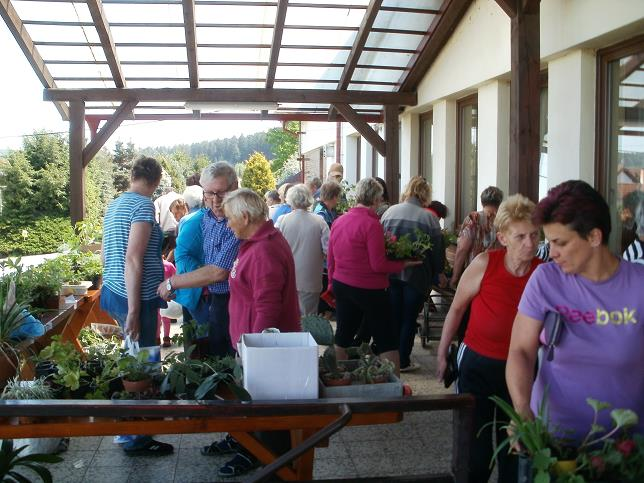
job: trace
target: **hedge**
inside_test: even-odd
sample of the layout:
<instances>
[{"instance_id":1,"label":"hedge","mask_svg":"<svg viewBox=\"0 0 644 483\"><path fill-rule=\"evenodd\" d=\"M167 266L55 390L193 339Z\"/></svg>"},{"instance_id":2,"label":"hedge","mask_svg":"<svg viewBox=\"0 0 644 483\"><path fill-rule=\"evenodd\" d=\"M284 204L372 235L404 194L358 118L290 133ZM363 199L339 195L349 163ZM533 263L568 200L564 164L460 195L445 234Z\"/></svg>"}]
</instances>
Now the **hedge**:
<instances>
[{"instance_id":1,"label":"hedge","mask_svg":"<svg viewBox=\"0 0 644 483\"><path fill-rule=\"evenodd\" d=\"M71 223L69 217L54 217L44 216L36 219L15 217L11 218L0 218L0 257L23 255L32 255L56 252L61 244L73 234ZM23 234L24 229L26 233L26 238Z\"/></svg>"}]
</instances>

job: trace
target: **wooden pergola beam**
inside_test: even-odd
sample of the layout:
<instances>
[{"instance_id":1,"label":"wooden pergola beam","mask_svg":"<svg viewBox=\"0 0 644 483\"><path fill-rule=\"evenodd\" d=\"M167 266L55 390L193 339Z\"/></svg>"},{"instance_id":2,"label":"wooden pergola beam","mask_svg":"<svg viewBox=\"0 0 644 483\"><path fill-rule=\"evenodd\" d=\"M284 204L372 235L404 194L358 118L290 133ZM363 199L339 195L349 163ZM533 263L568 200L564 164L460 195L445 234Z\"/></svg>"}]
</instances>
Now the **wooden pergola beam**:
<instances>
[{"instance_id":1,"label":"wooden pergola beam","mask_svg":"<svg viewBox=\"0 0 644 483\"><path fill-rule=\"evenodd\" d=\"M112 37L110 27L105 14L101 0L87 0L87 5L91 15L101 43L109 67L116 87L122 88L126 85L124 76L117 56L115 44Z\"/></svg>"},{"instance_id":2,"label":"wooden pergola beam","mask_svg":"<svg viewBox=\"0 0 644 483\"><path fill-rule=\"evenodd\" d=\"M337 103L339 104L333 104L333 108L337 110L365 139L377 152L383 156L386 156L386 143L380 136L364 119L364 118L357 114L351 106L347 104Z\"/></svg>"},{"instance_id":3,"label":"wooden pergola beam","mask_svg":"<svg viewBox=\"0 0 644 483\"><path fill-rule=\"evenodd\" d=\"M520 193L534 201L538 201L538 191L540 144L539 130L540 118L540 23L539 0L515 0L517 14L511 20L511 78L510 125L509 182L510 193Z\"/></svg>"},{"instance_id":4,"label":"wooden pergola beam","mask_svg":"<svg viewBox=\"0 0 644 483\"><path fill-rule=\"evenodd\" d=\"M312 104L321 103L371 104L376 105L397 105L412 106L417 104L417 92L349 91L339 91L319 89L244 89L240 88L232 89L200 88L163 88L157 89L135 88L108 88L64 89L54 88L44 90L43 100L58 101L124 101L191 102L240 103L274 102Z\"/></svg>"},{"instance_id":5,"label":"wooden pergola beam","mask_svg":"<svg viewBox=\"0 0 644 483\"><path fill-rule=\"evenodd\" d=\"M288 0L278 0L275 24L273 28L273 37L271 46L269 62L266 80L265 88L272 88L274 84L276 72L282 40L288 4Z\"/></svg>"},{"instance_id":6,"label":"wooden pergola beam","mask_svg":"<svg viewBox=\"0 0 644 483\"><path fill-rule=\"evenodd\" d=\"M83 167L86 167L89 163L99 151L105 143L121 124L126 119L130 116L137 103L136 101L126 101L117 109L107 122L93 138L83 149Z\"/></svg>"},{"instance_id":7,"label":"wooden pergola beam","mask_svg":"<svg viewBox=\"0 0 644 483\"><path fill-rule=\"evenodd\" d=\"M69 133L70 180L70 215L72 224L74 225L79 221L83 221L85 214L85 167L83 163L83 149L85 144L84 129L84 101L70 101Z\"/></svg>"},{"instance_id":8,"label":"wooden pergola beam","mask_svg":"<svg viewBox=\"0 0 644 483\"><path fill-rule=\"evenodd\" d=\"M499 6L510 18L514 17L517 13L517 8L516 1L514 0L496 0L496 2Z\"/></svg>"},{"instance_id":9,"label":"wooden pergola beam","mask_svg":"<svg viewBox=\"0 0 644 483\"><path fill-rule=\"evenodd\" d=\"M182 0L186 45L188 65L190 84L191 89L199 87L198 63L197 52L196 32L195 11L195 4L194 0Z\"/></svg>"},{"instance_id":10,"label":"wooden pergola beam","mask_svg":"<svg viewBox=\"0 0 644 483\"><path fill-rule=\"evenodd\" d=\"M408 70L403 73L399 81L400 85L399 92L406 92L415 91L419 84L455 29L472 2L472 0L444 0L440 10L441 13L436 15L417 51L411 58L407 66Z\"/></svg>"},{"instance_id":11,"label":"wooden pergola beam","mask_svg":"<svg viewBox=\"0 0 644 483\"><path fill-rule=\"evenodd\" d=\"M324 122L328 120L326 113L303 113L266 114L256 113L200 113L199 120L264 120L287 121L305 121ZM190 120L194 119L194 115L189 113L145 114L131 114L125 119L138 120ZM366 123L383 123L383 116L380 114L358 114L359 118ZM101 114L92 114L84 116L88 122L102 121L111 119L111 115ZM337 121L342 122L350 122L342 116L338 116Z\"/></svg>"},{"instance_id":12,"label":"wooden pergola beam","mask_svg":"<svg viewBox=\"0 0 644 483\"><path fill-rule=\"evenodd\" d=\"M12 4L10 0L0 0L0 15L3 19L40 81L45 88L56 88L57 86L53 78L19 16ZM69 120L69 107L63 102L58 101L54 104L64 120Z\"/></svg>"},{"instance_id":13,"label":"wooden pergola beam","mask_svg":"<svg viewBox=\"0 0 644 483\"><path fill-rule=\"evenodd\" d=\"M346 90L349 85L357 64L366 44L370 32L379 10L382 5L382 0L371 0L368 6L349 54L338 84L337 90Z\"/></svg>"},{"instance_id":14,"label":"wooden pergola beam","mask_svg":"<svg viewBox=\"0 0 644 483\"><path fill-rule=\"evenodd\" d=\"M399 111L398 106L389 105L384 107L385 113L385 141L386 145L385 164L385 179L387 186L389 195L390 203L397 203L400 195L400 165L399 142Z\"/></svg>"}]
</instances>

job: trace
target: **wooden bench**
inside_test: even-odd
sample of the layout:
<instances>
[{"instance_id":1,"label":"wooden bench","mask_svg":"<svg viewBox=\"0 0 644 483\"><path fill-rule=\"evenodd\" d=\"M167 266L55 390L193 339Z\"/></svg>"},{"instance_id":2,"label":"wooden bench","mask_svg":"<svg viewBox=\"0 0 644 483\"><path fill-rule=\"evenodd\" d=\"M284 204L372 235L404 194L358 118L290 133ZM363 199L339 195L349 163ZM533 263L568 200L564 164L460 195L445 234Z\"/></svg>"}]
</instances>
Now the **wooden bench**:
<instances>
[{"instance_id":1,"label":"wooden bench","mask_svg":"<svg viewBox=\"0 0 644 483\"><path fill-rule=\"evenodd\" d=\"M63 436L99 436L119 434L178 434L212 432L228 432L258 458L266 466L245 480L251 482L269 481L274 474L287 481L308 481L312 479L315 447L327 444L328 438L346 426L392 424L401 421L405 412L453 410L452 473L409 477L404 481L449 482L467 482L467 466L473 419L474 397L467 395L406 397L376 400L356 399L319 399L315 400L234 402L230 401L170 401L166 400L126 401L82 401L76 400L0 401L0 438L52 437ZM275 454L254 436L255 431L287 430L291 432L292 449L281 456Z\"/></svg>"}]
</instances>

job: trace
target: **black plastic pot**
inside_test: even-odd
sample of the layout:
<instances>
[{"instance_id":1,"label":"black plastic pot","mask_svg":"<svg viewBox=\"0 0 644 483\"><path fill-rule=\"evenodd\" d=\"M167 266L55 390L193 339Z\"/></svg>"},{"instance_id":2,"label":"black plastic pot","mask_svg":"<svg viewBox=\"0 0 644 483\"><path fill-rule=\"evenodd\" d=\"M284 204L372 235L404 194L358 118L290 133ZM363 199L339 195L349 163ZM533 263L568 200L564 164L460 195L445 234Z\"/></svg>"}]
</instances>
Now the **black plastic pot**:
<instances>
[{"instance_id":1,"label":"black plastic pot","mask_svg":"<svg viewBox=\"0 0 644 483\"><path fill-rule=\"evenodd\" d=\"M527 455L520 455L518 459L518 483L533 483L533 468L532 459Z\"/></svg>"},{"instance_id":2,"label":"black plastic pot","mask_svg":"<svg viewBox=\"0 0 644 483\"><path fill-rule=\"evenodd\" d=\"M56 373L57 369L55 363L52 361L47 360L38 362L35 368L35 375L37 379L43 377L47 378L52 375Z\"/></svg>"},{"instance_id":3,"label":"black plastic pot","mask_svg":"<svg viewBox=\"0 0 644 483\"><path fill-rule=\"evenodd\" d=\"M103 365L102 361L95 359L91 359L86 362L85 367L86 371L90 377L97 377L102 373L103 369Z\"/></svg>"}]
</instances>

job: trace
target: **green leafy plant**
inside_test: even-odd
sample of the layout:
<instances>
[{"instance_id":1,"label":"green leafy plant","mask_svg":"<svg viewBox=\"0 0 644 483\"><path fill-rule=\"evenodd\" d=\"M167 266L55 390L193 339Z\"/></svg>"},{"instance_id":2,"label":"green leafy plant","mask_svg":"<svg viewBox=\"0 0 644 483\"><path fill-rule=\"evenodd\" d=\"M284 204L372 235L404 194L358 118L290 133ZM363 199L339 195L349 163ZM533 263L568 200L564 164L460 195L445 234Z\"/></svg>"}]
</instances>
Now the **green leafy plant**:
<instances>
[{"instance_id":1,"label":"green leafy plant","mask_svg":"<svg viewBox=\"0 0 644 483\"><path fill-rule=\"evenodd\" d=\"M17 341L13 338L13 334L19 329L28 315L26 304L16 302L15 295L15 283L13 277L6 277L0 280L0 352L4 357L3 364L7 364L14 369L14 374L17 371L19 358L20 354L16 347Z\"/></svg>"},{"instance_id":2,"label":"green leafy plant","mask_svg":"<svg viewBox=\"0 0 644 483\"><path fill-rule=\"evenodd\" d=\"M358 349L359 358L358 367L352 371L352 379L363 384L370 384L387 381L391 375L395 372L395 367L394 363L386 359L382 359L373 353L369 344L363 343Z\"/></svg>"},{"instance_id":3,"label":"green leafy plant","mask_svg":"<svg viewBox=\"0 0 644 483\"><path fill-rule=\"evenodd\" d=\"M638 423L638 415L630 409L613 409L610 414L613 427L609 430L598 424L599 412L610 409L610 404L590 398L586 402L592 407L594 415L589 431L581 443L575 448L570 446L570 441L552 436L545 422L547 418L546 396L542 400L537 416L531 421L520 416L511 405L497 397L490 397L510 419L510 423L504 427L509 430L509 435L497 448L493 458L507 446L518 447L532 459L533 474L535 483L547 483L553 481L559 483L584 483L588 481L641 481L644 476L644 438L641 434L629 439L628 429ZM575 464L568 470L563 471L559 469L559 464L564 460L574 460Z\"/></svg>"},{"instance_id":4,"label":"green leafy plant","mask_svg":"<svg viewBox=\"0 0 644 483\"><path fill-rule=\"evenodd\" d=\"M88 375L81 367L82 363L81 355L70 341L63 341L61 335L56 335L52 337L52 341L48 346L41 350L37 357L38 362L48 360L55 362L57 371L53 379L55 383L65 387L72 391L76 390L80 387L81 381L81 377Z\"/></svg>"},{"instance_id":5,"label":"green leafy plant","mask_svg":"<svg viewBox=\"0 0 644 483\"><path fill-rule=\"evenodd\" d=\"M322 375L330 379L344 379L348 373L343 365L338 363L334 346L330 345L325 350L320 358L320 366Z\"/></svg>"},{"instance_id":6,"label":"green leafy plant","mask_svg":"<svg viewBox=\"0 0 644 483\"><path fill-rule=\"evenodd\" d=\"M267 190L275 189L276 181L268 161L262 153L254 152L245 163L245 167L241 181L241 186L247 188L252 189L262 197Z\"/></svg>"},{"instance_id":7,"label":"green leafy plant","mask_svg":"<svg viewBox=\"0 0 644 483\"><path fill-rule=\"evenodd\" d=\"M342 180L341 185L342 189L342 193L338 200L335 210L339 215L345 213L356 205L356 200L355 185L350 183L346 180Z\"/></svg>"},{"instance_id":8,"label":"green leafy plant","mask_svg":"<svg viewBox=\"0 0 644 483\"><path fill-rule=\"evenodd\" d=\"M130 381L140 381L152 378L155 372L159 371L160 367L159 363L149 361L149 352L146 350L142 350L135 355L137 356L127 355L121 358L118 362L118 368L123 379Z\"/></svg>"},{"instance_id":9,"label":"green leafy plant","mask_svg":"<svg viewBox=\"0 0 644 483\"><path fill-rule=\"evenodd\" d=\"M397 237L390 231L385 232L385 248L388 258L396 260L413 259L422 258L428 250L432 249L431 237L416 227L412 235L410 233Z\"/></svg>"},{"instance_id":10,"label":"green leafy plant","mask_svg":"<svg viewBox=\"0 0 644 483\"><path fill-rule=\"evenodd\" d=\"M60 457L55 455L43 454L33 454L24 456L20 456L27 446L14 449L13 440L4 439L0 448L0 476L3 482L11 482L28 483L30 480L17 470L21 467L33 471L41 478L44 483L49 483L53 482L51 473L48 468L44 467L39 463L57 463L64 460Z\"/></svg>"}]
</instances>

